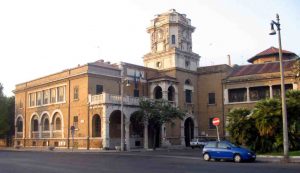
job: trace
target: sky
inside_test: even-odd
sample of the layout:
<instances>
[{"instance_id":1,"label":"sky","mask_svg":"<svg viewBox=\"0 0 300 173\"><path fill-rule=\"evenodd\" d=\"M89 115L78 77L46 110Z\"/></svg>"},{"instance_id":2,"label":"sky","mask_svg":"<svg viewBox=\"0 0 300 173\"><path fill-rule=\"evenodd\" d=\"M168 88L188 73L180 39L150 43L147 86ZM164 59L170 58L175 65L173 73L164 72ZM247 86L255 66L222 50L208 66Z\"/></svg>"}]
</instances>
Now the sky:
<instances>
[{"instance_id":1,"label":"sky","mask_svg":"<svg viewBox=\"0 0 300 173\"><path fill-rule=\"evenodd\" d=\"M115 63L122 61L136 64L143 65L142 57L150 51L150 35L145 31L156 14L166 12L171 9L176 9L177 12L186 14L196 28L192 36L193 40L193 51L201 56L200 66L223 64L227 63L227 55L231 56L232 64L247 64L247 60L256 54L272 46L278 47L278 37L269 35L271 20L276 20L276 13L280 15L282 42L282 47L299 55L300 51L299 43L300 39L300 0L294 0L175 0L72 0L0 0L0 82L4 87L4 93L8 96L12 96L15 85L57 72L101 59Z\"/></svg>"}]
</instances>

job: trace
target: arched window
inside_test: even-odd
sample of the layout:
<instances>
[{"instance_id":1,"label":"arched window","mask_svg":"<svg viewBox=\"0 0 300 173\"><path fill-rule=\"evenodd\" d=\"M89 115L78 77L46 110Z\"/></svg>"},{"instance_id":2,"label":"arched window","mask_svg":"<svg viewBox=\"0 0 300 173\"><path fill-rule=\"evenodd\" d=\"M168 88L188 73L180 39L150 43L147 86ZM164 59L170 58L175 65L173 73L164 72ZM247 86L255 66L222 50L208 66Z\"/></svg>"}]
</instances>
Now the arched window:
<instances>
[{"instance_id":1,"label":"arched window","mask_svg":"<svg viewBox=\"0 0 300 173\"><path fill-rule=\"evenodd\" d=\"M32 119L32 131L37 132L39 130L38 127L39 123L38 125L38 119L35 117L36 118Z\"/></svg>"},{"instance_id":2,"label":"arched window","mask_svg":"<svg viewBox=\"0 0 300 173\"><path fill-rule=\"evenodd\" d=\"M173 86L170 86L168 89L168 101L174 101L175 97L175 90Z\"/></svg>"},{"instance_id":3,"label":"arched window","mask_svg":"<svg viewBox=\"0 0 300 173\"><path fill-rule=\"evenodd\" d=\"M17 120L16 127L17 125L17 132L23 132L23 121L21 117L20 116Z\"/></svg>"},{"instance_id":4,"label":"arched window","mask_svg":"<svg viewBox=\"0 0 300 173\"><path fill-rule=\"evenodd\" d=\"M101 137L101 120L99 115L94 115L92 121L92 137Z\"/></svg>"},{"instance_id":5,"label":"arched window","mask_svg":"<svg viewBox=\"0 0 300 173\"><path fill-rule=\"evenodd\" d=\"M156 86L154 90L154 98L157 99L162 99L162 88L160 86Z\"/></svg>"},{"instance_id":6,"label":"arched window","mask_svg":"<svg viewBox=\"0 0 300 173\"><path fill-rule=\"evenodd\" d=\"M61 130L61 120L58 116L55 120L54 129L57 130Z\"/></svg>"},{"instance_id":7,"label":"arched window","mask_svg":"<svg viewBox=\"0 0 300 173\"><path fill-rule=\"evenodd\" d=\"M188 79L186 80L185 81L186 86L187 85L191 85L191 81Z\"/></svg>"},{"instance_id":8,"label":"arched window","mask_svg":"<svg viewBox=\"0 0 300 173\"><path fill-rule=\"evenodd\" d=\"M42 127L43 131L49 131L49 119L47 118L46 117L43 121L43 129Z\"/></svg>"}]
</instances>

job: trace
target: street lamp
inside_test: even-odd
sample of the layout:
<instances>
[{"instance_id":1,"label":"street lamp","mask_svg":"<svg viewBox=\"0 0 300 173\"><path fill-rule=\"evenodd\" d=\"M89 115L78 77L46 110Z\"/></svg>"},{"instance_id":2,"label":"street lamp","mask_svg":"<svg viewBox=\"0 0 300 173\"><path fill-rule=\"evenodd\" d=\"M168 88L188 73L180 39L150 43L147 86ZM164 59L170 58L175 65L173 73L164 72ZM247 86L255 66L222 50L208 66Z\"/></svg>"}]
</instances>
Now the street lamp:
<instances>
[{"instance_id":1,"label":"street lamp","mask_svg":"<svg viewBox=\"0 0 300 173\"><path fill-rule=\"evenodd\" d=\"M124 79L124 71L123 62L121 62L121 112L120 110L121 114L121 151L124 151L124 122L123 107L124 102L123 101L124 92L124 88L123 86L126 81L126 85L127 87L131 85L130 84L129 81Z\"/></svg>"},{"instance_id":2,"label":"street lamp","mask_svg":"<svg viewBox=\"0 0 300 173\"><path fill-rule=\"evenodd\" d=\"M284 73L284 69L282 59L282 53L281 38L279 18L279 16L277 13L276 16L277 22L276 22L272 20L271 23L271 30L270 35L275 35L276 33L276 31L274 29L274 24L277 28L278 33L279 49L279 55L280 67L281 85L281 90L282 108L283 127L283 139L284 157L284 161L288 161L289 155L288 157L289 148L288 141L288 137L287 118L286 101L285 90Z\"/></svg>"}]
</instances>

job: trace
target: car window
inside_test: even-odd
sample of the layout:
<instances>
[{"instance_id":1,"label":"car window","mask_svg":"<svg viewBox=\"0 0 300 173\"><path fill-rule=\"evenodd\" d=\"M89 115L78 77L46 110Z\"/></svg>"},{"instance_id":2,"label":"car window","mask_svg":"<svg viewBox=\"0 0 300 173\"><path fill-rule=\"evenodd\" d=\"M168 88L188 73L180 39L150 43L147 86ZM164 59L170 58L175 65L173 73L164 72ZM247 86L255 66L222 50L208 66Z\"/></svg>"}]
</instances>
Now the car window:
<instances>
[{"instance_id":1,"label":"car window","mask_svg":"<svg viewBox=\"0 0 300 173\"><path fill-rule=\"evenodd\" d=\"M226 148L231 146L226 143L222 142L221 142L219 143L218 144L218 148Z\"/></svg>"},{"instance_id":2,"label":"car window","mask_svg":"<svg viewBox=\"0 0 300 173\"><path fill-rule=\"evenodd\" d=\"M210 142L205 146L208 147L216 147L216 142Z\"/></svg>"}]
</instances>

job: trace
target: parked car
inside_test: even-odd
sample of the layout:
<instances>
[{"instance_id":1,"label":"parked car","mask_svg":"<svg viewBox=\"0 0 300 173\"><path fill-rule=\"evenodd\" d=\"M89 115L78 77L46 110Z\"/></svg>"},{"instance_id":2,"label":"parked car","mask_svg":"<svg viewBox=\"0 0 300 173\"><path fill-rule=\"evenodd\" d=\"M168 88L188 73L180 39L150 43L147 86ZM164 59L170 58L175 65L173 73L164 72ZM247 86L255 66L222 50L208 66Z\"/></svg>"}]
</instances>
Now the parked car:
<instances>
[{"instance_id":1,"label":"parked car","mask_svg":"<svg viewBox=\"0 0 300 173\"><path fill-rule=\"evenodd\" d=\"M206 145L207 141L205 139L199 138L194 138L190 143L191 148L193 149L197 147L201 148L205 147L203 146Z\"/></svg>"},{"instance_id":2,"label":"parked car","mask_svg":"<svg viewBox=\"0 0 300 173\"><path fill-rule=\"evenodd\" d=\"M245 148L239 147L227 141L209 141L204 147L202 152L204 161L205 160L208 161L212 159L218 161L222 159L229 160L233 160L234 162L249 161L255 161L256 157L256 154L252 151L249 150Z\"/></svg>"}]
</instances>

